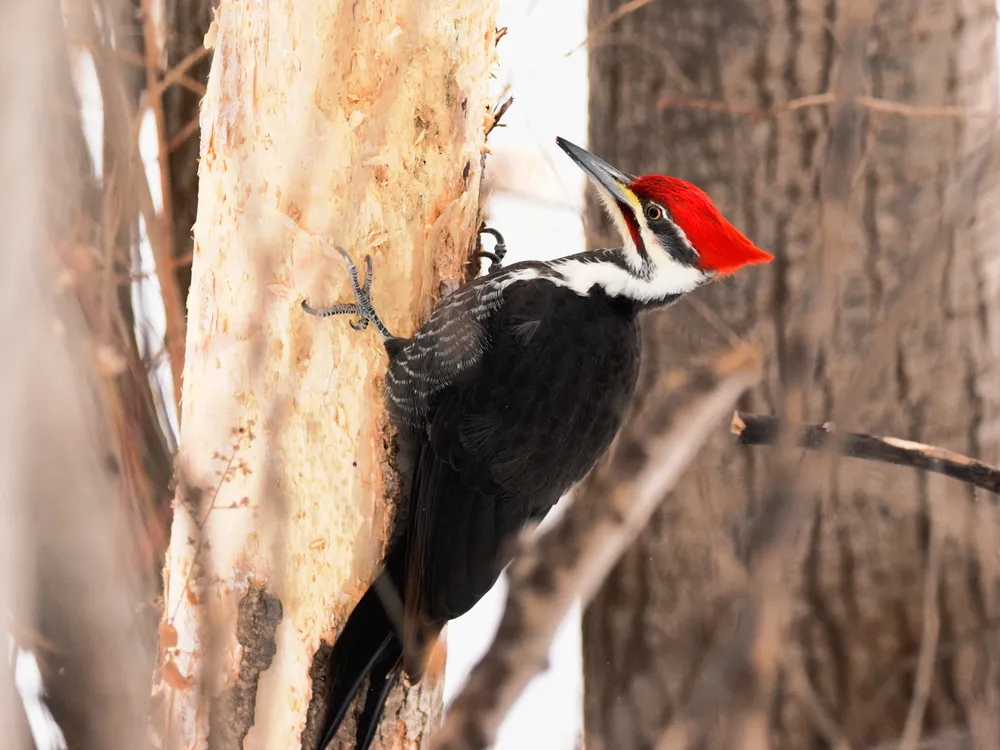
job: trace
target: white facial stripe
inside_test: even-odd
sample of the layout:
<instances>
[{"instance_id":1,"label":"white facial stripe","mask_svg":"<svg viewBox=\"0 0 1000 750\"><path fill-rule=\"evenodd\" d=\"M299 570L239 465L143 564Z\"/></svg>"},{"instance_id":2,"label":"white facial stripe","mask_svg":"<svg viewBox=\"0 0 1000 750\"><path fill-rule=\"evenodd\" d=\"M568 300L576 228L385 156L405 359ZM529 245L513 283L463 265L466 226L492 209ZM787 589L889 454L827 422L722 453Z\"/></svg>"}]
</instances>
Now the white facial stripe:
<instances>
[{"instance_id":1,"label":"white facial stripe","mask_svg":"<svg viewBox=\"0 0 1000 750\"><path fill-rule=\"evenodd\" d=\"M497 297L503 289L516 282L544 278L557 286L570 289L579 295L586 296L594 286L600 287L611 297L625 297L641 302L660 300L672 295L684 294L691 291L707 281L708 276L696 268L678 263L668 256L668 260L659 264L655 272L649 277L640 277L619 266L609 262L589 262L572 257L551 261L551 268L559 275L550 275L538 269L525 269L509 275L496 289Z\"/></svg>"},{"instance_id":2,"label":"white facial stripe","mask_svg":"<svg viewBox=\"0 0 1000 750\"><path fill-rule=\"evenodd\" d=\"M611 218L622 240L624 250L627 258L632 262L633 258L639 259L637 246L636 247L627 223L622 214L621 210L615 197L608 193L603 189L599 187L598 192L606 211ZM631 191L626 191L626 195L631 195Z\"/></svg>"},{"instance_id":3,"label":"white facial stripe","mask_svg":"<svg viewBox=\"0 0 1000 750\"><path fill-rule=\"evenodd\" d=\"M667 257L658 261L652 273L647 276L638 276L619 266L609 263L592 263L570 258L552 263L554 268L563 275L564 279L550 279L557 285L569 288L578 294L585 295L596 285L603 288L609 296L624 296L642 302L648 302L691 291L707 280L706 275L696 268L679 263L666 253L659 253Z\"/></svg>"}]
</instances>

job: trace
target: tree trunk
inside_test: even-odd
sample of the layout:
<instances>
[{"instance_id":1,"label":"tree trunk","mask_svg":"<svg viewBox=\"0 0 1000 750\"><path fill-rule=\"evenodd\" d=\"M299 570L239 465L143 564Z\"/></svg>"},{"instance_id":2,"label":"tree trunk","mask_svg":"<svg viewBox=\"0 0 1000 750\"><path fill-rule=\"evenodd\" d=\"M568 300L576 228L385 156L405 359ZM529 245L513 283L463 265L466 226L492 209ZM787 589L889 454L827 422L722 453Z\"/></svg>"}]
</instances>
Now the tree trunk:
<instances>
[{"instance_id":1,"label":"tree trunk","mask_svg":"<svg viewBox=\"0 0 1000 750\"><path fill-rule=\"evenodd\" d=\"M784 103L828 90L842 56L836 4L818 0L725 0L650 3L604 27L620 0L590 0L591 52L591 148L627 172L663 172L693 181L708 192L731 221L777 258L772 265L711 286L679 306L646 319L644 361L635 409L641 410L655 376L668 365L726 346L732 333L760 344L768 355L768 380L741 405L750 411L779 411L778 387L789 373L788 335L801 321L810 290L804 286L806 262L822 247L818 175L825 162L829 113L824 105L781 110ZM786 562L795 575L796 614L768 724L773 747L820 749L845 738L855 749L901 738L909 714L924 736L954 737L949 747L997 747L998 695L998 520L993 497L904 469L844 461L817 485L821 494L800 556ZM810 422L850 407L851 423L840 426L939 444L996 463L1000 460L996 353L998 326L996 220L974 166L992 122L987 118L901 114L869 109L862 161L854 182L850 235L832 337L822 342L806 408ZM741 556L749 521L765 495L764 448L737 447L721 423L719 432L583 618L587 749L652 748L689 699L708 659L734 637L734 594L742 590L747 576ZM994 0L905 1L879 4L864 60L870 97L926 107L997 111ZM888 329L893 303L916 284L919 293L902 330ZM888 361L876 387L859 393L847 388L856 372ZM719 704L714 728L717 746L733 747L725 704ZM926 707L913 703L921 643L925 642ZM611 231L593 203L588 215L605 234ZM945 189L961 190L957 210L948 209Z\"/></svg>"},{"instance_id":2,"label":"tree trunk","mask_svg":"<svg viewBox=\"0 0 1000 750\"><path fill-rule=\"evenodd\" d=\"M224 3L208 38L216 48L201 114L200 192L191 283L176 510L167 565L157 723L166 748L313 748L322 701L322 641L331 642L368 583L384 547L395 484L387 450L391 443L380 391L386 357L376 333L352 331L347 316L321 320L302 313L301 300L322 305L351 298L345 264L320 238L347 249L361 267L366 252L374 257L373 299L381 317L396 335L409 335L437 297L463 279L478 220L479 187L489 113L488 82L494 59L495 3L448 0L310 4L280 0L265 5ZM384 748L420 747L428 723L440 710L439 681L430 676L420 689L392 697L379 738Z\"/></svg>"},{"instance_id":3,"label":"tree trunk","mask_svg":"<svg viewBox=\"0 0 1000 750\"><path fill-rule=\"evenodd\" d=\"M201 95L182 85L173 85L163 93L165 139L171 148L169 156L169 184L173 226L172 231L176 283L182 306L186 304L191 278L191 256L193 249L192 227L196 217L198 198L198 166L199 132L197 125ZM214 16L215 0L169 0L165 5L167 34L165 46L167 68L173 68L203 48L204 39ZM191 67L186 74L198 84L206 84L211 61L207 55Z\"/></svg>"}]
</instances>

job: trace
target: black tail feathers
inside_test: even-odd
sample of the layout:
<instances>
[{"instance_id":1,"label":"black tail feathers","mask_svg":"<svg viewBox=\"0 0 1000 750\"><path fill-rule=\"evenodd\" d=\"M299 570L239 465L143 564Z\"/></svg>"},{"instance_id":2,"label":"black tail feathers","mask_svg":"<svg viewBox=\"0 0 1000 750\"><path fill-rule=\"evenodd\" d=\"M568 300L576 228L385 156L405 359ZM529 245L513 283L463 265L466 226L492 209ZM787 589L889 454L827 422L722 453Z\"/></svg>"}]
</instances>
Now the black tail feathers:
<instances>
[{"instance_id":1,"label":"black tail feathers","mask_svg":"<svg viewBox=\"0 0 1000 750\"><path fill-rule=\"evenodd\" d=\"M358 721L356 737L356 750L367 750L373 740L385 702L401 671L402 645L393 620L387 612L379 589L386 583L378 580L371 585L349 617L344 629L334 644L327 667L326 712L319 750L323 750L334 738L365 678L369 677L369 686L363 711Z\"/></svg>"},{"instance_id":2,"label":"black tail feathers","mask_svg":"<svg viewBox=\"0 0 1000 750\"><path fill-rule=\"evenodd\" d=\"M369 688L362 714L359 718L356 733L356 750L367 750L373 740L389 694L397 682L401 672L402 656L402 648L386 648L374 663L370 672ZM398 645L398 640L393 641Z\"/></svg>"}]
</instances>

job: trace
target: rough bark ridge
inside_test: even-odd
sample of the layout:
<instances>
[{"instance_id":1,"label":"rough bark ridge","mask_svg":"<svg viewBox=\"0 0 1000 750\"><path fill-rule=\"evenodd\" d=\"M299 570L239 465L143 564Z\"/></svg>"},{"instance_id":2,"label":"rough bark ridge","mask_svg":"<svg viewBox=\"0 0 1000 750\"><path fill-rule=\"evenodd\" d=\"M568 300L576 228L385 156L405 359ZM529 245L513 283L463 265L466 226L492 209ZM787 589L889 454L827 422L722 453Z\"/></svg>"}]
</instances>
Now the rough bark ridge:
<instances>
[{"instance_id":1,"label":"rough bark ridge","mask_svg":"<svg viewBox=\"0 0 1000 750\"><path fill-rule=\"evenodd\" d=\"M201 120L200 192L191 283L177 495L167 570L157 722L166 748L197 748L212 747L309 748L315 741L305 723L314 685L309 670L321 639L331 641L371 578L385 539L392 486L380 387L386 356L374 331L354 332L345 318L322 320L304 315L299 305L303 297L318 305L348 299L347 271L339 255L325 252L320 237L348 249L359 263L367 252L375 258L374 303L393 333L408 335L446 285L461 281L478 219L479 183L489 114L488 81L494 59L495 3L379 1L310 3L277 0L269 3L223 3L207 39L215 49ZM440 710L440 694L431 678L424 687L394 699L382 728L381 747L418 747L429 719Z\"/></svg>"},{"instance_id":2,"label":"rough bark ridge","mask_svg":"<svg viewBox=\"0 0 1000 750\"><path fill-rule=\"evenodd\" d=\"M707 190L730 219L777 259L770 267L699 291L695 303L712 309L738 335L760 343L770 356L767 381L743 402L744 409L771 413L786 354L784 342L803 311L802 265L821 241L817 176L825 155L826 109L812 106L771 117L753 117L705 108L655 106L661 98L724 101L736 108L762 110L827 89L840 52L835 38L837 3L815 0L717 0L650 3L605 29L591 45L591 149L631 172L663 172L691 180ZM788 662L805 670L789 669L772 705L771 736L775 748L828 747L837 738L807 705L803 674L842 735L856 748L900 738L910 707L927 605L941 626L922 728L925 737L953 729L978 746L996 746L998 696L996 623L1000 572L995 554L1000 520L991 497L976 498L960 485L902 469L845 462L826 479L806 549L787 564L798 571L798 614ZM946 188L968 155L982 145L991 123L956 117L912 118L872 112L854 199L855 235L841 283L834 337L822 343L807 410L811 421L822 422L835 409L853 406L851 423L838 426L932 443L997 463L998 393L988 382L996 376L997 331L995 221L982 184L965 184L957 214L941 216ZM740 540L761 496L762 450L737 446L721 423L719 433L584 617L586 743L591 750L654 747L664 728L690 694L706 655L734 634L730 596L744 580ZM953 105L982 109L996 108L995 8L992 0L930 2L881 2L866 53L871 96L926 107ZM643 409L648 387L665 366L726 345L720 327L687 303L646 320L645 358L636 409ZM888 310L923 262L933 264L920 302L898 335L877 337ZM859 348L872 343L891 363L872 393L844 393L861 361ZM616 0L590 0L590 24L593 29L621 4ZM593 203L588 211L598 235L611 232ZM939 574L935 600L925 602L925 576ZM945 240L917 258L922 241L935 231Z\"/></svg>"}]
</instances>

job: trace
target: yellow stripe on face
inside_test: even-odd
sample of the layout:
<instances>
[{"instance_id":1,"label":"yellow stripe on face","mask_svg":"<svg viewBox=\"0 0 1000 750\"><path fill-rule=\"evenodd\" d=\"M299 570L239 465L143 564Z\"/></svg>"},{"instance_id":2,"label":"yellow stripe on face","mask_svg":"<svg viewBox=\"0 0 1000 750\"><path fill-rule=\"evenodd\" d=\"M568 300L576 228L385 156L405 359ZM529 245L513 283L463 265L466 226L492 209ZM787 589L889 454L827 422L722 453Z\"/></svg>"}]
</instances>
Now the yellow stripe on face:
<instances>
[{"instance_id":1,"label":"yellow stripe on face","mask_svg":"<svg viewBox=\"0 0 1000 750\"><path fill-rule=\"evenodd\" d=\"M626 184L618 183L619 188L628 199L631 206L637 213L641 214L641 202L637 196Z\"/></svg>"}]
</instances>

